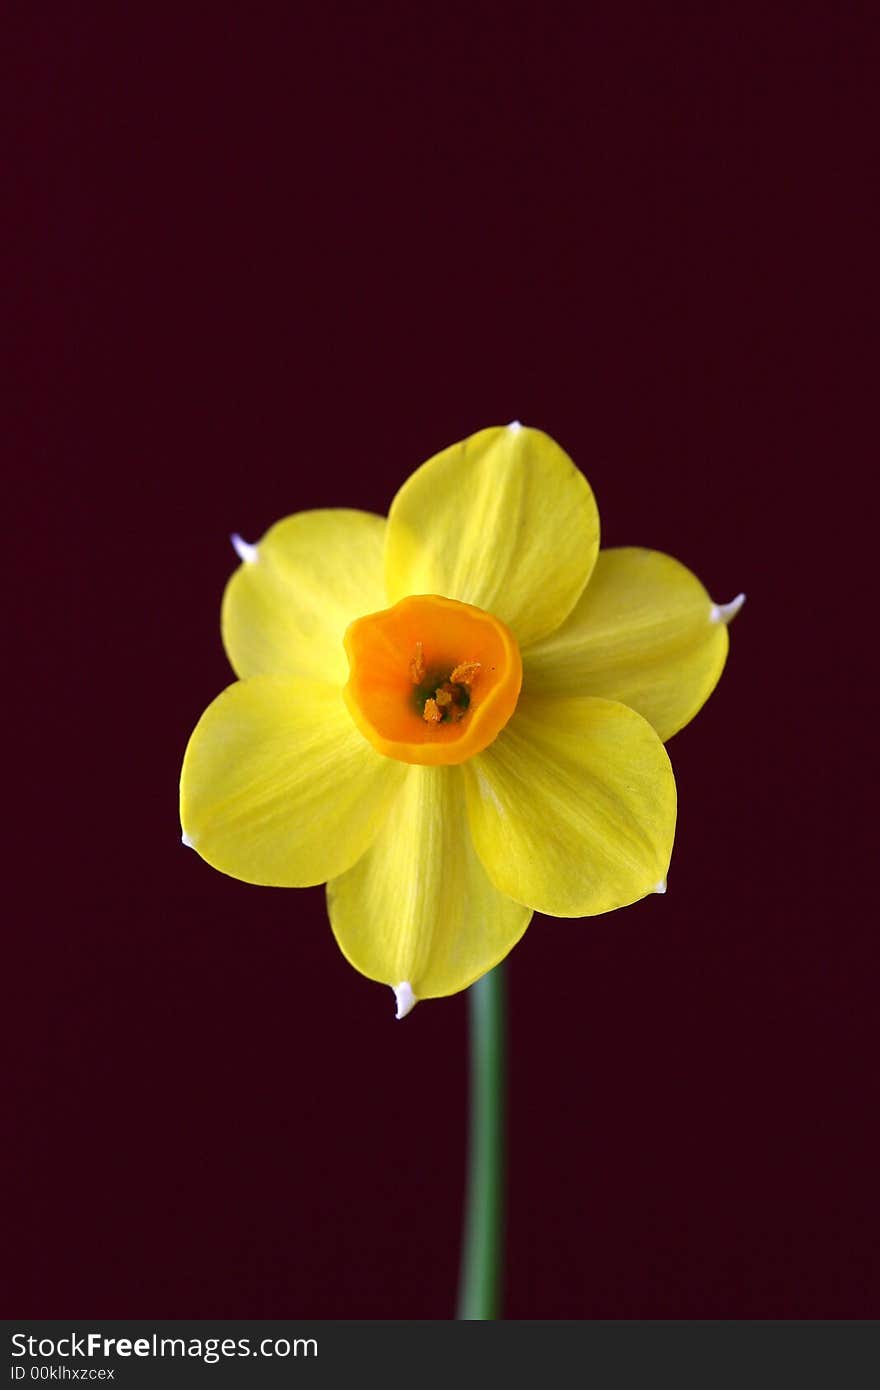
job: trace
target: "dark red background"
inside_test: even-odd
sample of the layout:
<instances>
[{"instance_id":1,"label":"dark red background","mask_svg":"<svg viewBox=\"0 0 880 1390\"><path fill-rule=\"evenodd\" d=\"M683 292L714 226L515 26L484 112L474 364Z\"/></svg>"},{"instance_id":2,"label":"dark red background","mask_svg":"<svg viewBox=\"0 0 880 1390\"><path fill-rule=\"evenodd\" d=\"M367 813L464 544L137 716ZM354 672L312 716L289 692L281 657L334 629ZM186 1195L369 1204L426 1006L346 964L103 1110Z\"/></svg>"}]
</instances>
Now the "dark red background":
<instances>
[{"instance_id":1,"label":"dark red background","mask_svg":"<svg viewBox=\"0 0 880 1390\"><path fill-rule=\"evenodd\" d=\"M593 922L536 920L512 957L508 1317L862 1317L876 1314L876 882L868 744L843 752L874 700L862 653L874 639L856 481L868 458L853 408L869 370L852 350L865 314L859 263L870 196L867 30L820 7L500 5L189 5L17 7L7 33L13 271L7 323L10 441L6 520L8 693L22 702L5 727L7 810L12 818L4 941L10 1030L8 1314L35 1317L449 1317L453 1306L465 1138L466 1000L424 1004L398 1025L389 992L356 976L336 951L321 892L256 890L216 874L180 845L175 786L185 741L201 710L230 678L217 631L233 529L253 539L284 513L325 504L385 510L400 481L429 454L480 427L518 417L555 435L593 481L607 541L665 548L697 571L719 601L748 590L720 690L670 749L681 793L679 830L667 896Z\"/></svg>"}]
</instances>

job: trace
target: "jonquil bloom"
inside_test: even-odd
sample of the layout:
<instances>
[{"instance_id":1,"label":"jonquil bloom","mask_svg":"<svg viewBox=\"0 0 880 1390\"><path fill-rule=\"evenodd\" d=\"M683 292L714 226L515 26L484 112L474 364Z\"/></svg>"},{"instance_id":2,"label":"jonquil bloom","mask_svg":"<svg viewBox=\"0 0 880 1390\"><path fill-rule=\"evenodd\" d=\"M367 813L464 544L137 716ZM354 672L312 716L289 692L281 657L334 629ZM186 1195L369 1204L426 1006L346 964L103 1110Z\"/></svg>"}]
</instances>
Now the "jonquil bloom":
<instances>
[{"instance_id":1,"label":"jonquil bloom","mask_svg":"<svg viewBox=\"0 0 880 1390\"><path fill-rule=\"evenodd\" d=\"M282 519L253 547L233 538L242 563L227 585L222 607L222 639L238 679L207 708L188 743L181 778L182 837L213 867L253 884L297 887L326 882L330 922L342 952L359 971L394 988L401 1017L416 1000L459 992L498 963L522 936L534 911L570 918L603 913L664 890L675 830L676 788L664 743L696 714L720 677L728 649L727 623L743 599L718 607L687 568L660 552L631 548L599 550L599 518L591 488L566 454L547 434L515 424L481 431L430 459L400 488L387 518L352 510L311 510Z\"/></svg>"}]
</instances>

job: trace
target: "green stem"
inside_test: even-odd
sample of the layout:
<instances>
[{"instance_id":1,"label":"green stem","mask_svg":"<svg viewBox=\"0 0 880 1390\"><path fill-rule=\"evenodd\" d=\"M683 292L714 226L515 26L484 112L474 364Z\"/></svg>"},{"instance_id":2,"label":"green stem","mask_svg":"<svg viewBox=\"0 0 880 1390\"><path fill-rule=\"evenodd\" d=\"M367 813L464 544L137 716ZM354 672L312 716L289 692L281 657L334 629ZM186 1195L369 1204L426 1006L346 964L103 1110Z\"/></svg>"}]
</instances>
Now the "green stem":
<instances>
[{"instance_id":1,"label":"green stem","mask_svg":"<svg viewBox=\"0 0 880 1390\"><path fill-rule=\"evenodd\" d=\"M495 1320L500 1314L504 1189L505 1035L505 980L501 964L468 989L470 1028L470 1117L468 1174L462 1259L457 1318L461 1320Z\"/></svg>"}]
</instances>

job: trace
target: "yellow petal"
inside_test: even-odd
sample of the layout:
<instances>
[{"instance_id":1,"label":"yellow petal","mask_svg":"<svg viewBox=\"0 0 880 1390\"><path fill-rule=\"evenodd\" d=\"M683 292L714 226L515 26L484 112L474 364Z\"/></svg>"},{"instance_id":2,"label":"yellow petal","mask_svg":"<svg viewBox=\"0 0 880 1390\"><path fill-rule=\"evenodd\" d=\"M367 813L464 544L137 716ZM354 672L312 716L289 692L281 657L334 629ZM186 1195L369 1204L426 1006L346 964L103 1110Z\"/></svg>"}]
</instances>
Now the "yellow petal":
<instances>
[{"instance_id":1,"label":"yellow petal","mask_svg":"<svg viewBox=\"0 0 880 1390\"><path fill-rule=\"evenodd\" d=\"M251 883L288 887L314 885L346 870L371 844L404 777L404 766L375 752L353 725L337 686L304 679L261 676L232 685L208 707L193 732L186 751L181 778L181 823L186 839L208 863L227 874Z\"/></svg>"},{"instance_id":2,"label":"yellow petal","mask_svg":"<svg viewBox=\"0 0 880 1390\"><path fill-rule=\"evenodd\" d=\"M412 766L408 769L405 785L372 847L353 868L327 885L328 907L334 933L345 956L362 974L395 987L407 981L417 999L447 995L465 988L503 958L524 933L532 912L495 891L475 853L468 829L461 768Z\"/></svg>"},{"instance_id":3,"label":"yellow petal","mask_svg":"<svg viewBox=\"0 0 880 1390\"><path fill-rule=\"evenodd\" d=\"M386 544L386 584L390 603L412 594L435 594L473 604L504 620L522 645L557 628L574 606L593 568L598 548L599 525L597 508L588 483L561 448L541 430L510 426L483 430L433 457L413 474L396 495L389 514Z\"/></svg>"},{"instance_id":4,"label":"yellow petal","mask_svg":"<svg viewBox=\"0 0 880 1390\"><path fill-rule=\"evenodd\" d=\"M713 602L697 578L679 562L661 552L635 548L601 550L590 582L572 613L561 627L523 654L524 689L534 693L560 695L589 694L619 701L641 712L665 741L691 720L711 693L725 664L729 644L725 622L712 620Z\"/></svg>"},{"instance_id":5,"label":"yellow petal","mask_svg":"<svg viewBox=\"0 0 880 1390\"><path fill-rule=\"evenodd\" d=\"M671 766L661 740L642 717L623 705L595 698L522 698L514 718L493 745L464 766L468 811L475 847L497 889L534 909L555 916L592 916L631 903L655 890L666 877L674 835L677 796Z\"/></svg>"},{"instance_id":6,"label":"yellow petal","mask_svg":"<svg viewBox=\"0 0 880 1390\"><path fill-rule=\"evenodd\" d=\"M296 513L275 524L255 547L256 559L242 564L227 584L221 611L221 629L225 648L236 675L301 675L344 684L349 670L341 640L350 621L386 606L383 575L384 518L356 510L330 509Z\"/></svg>"}]
</instances>

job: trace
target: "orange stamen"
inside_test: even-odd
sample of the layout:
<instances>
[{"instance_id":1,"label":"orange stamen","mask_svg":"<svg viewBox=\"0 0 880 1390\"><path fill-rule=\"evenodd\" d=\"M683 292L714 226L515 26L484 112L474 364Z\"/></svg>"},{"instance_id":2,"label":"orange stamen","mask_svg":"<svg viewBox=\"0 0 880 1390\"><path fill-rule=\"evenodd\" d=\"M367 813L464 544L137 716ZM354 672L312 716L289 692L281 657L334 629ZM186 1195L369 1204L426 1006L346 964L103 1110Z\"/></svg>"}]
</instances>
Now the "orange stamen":
<instances>
[{"instance_id":1,"label":"orange stamen","mask_svg":"<svg viewBox=\"0 0 880 1390\"><path fill-rule=\"evenodd\" d=\"M409 665L409 672L412 683L418 685L425 679L426 671L423 652L423 644L420 640L415 642L415 653Z\"/></svg>"},{"instance_id":2,"label":"orange stamen","mask_svg":"<svg viewBox=\"0 0 880 1390\"><path fill-rule=\"evenodd\" d=\"M423 718L427 723L439 723L443 716L436 699L432 698L428 698L425 703Z\"/></svg>"},{"instance_id":3,"label":"orange stamen","mask_svg":"<svg viewBox=\"0 0 880 1390\"><path fill-rule=\"evenodd\" d=\"M471 686L479 673L481 668L481 663L474 661L465 661L456 666L449 677L451 683L460 685Z\"/></svg>"}]
</instances>

